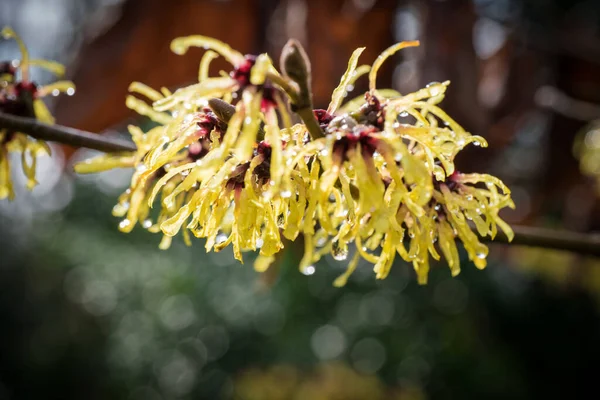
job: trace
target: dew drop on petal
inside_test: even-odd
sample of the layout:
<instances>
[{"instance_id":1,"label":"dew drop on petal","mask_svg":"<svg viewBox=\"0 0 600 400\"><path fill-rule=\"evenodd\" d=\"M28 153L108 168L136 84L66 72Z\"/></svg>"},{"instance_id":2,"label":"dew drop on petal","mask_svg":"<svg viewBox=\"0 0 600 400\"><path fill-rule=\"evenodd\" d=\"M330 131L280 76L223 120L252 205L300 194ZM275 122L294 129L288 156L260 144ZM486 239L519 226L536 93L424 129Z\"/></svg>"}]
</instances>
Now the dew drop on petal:
<instances>
[{"instance_id":1,"label":"dew drop on petal","mask_svg":"<svg viewBox=\"0 0 600 400\"><path fill-rule=\"evenodd\" d=\"M119 224L119 228L124 229L130 226L131 225L131 221L128 219L123 219Z\"/></svg>"},{"instance_id":2,"label":"dew drop on petal","mask_svg":"<svg viewBox=\"0 0 600 400\"><path fill-rule=\"evenodd\" d=\"M225 242L228 238L228 236L227 235L223 233L218 233L215 239L215 243L217 244L221 244Z\"/></svg>"},{"instance_id":3,"label":"dew drop on petal","mask_svg":"<svg viewBox=\"0 0 600 400\"><path fill-rule=\"evenodd\" d=\"M340 246L339 241L333 241L332 244L332 255L335 260L342 261L348 258L348 251L347 247L344 247Z\"/></svg>"},{"instance_id":4,"label":"dew drop on petal","mask_svg":"<svg viewBox=\"0 0 600 400\"><path fill-rule=\"evenodd\" d=\"M314 274L316 269L315 268L315 267L311 265L306 267L302 270L302 272L303 274L309 276Z\"/></svg>"},{"instance_id":5,"label":"dew drop on petal","mask_svg":"<svg viewBox=\"0 0 600 400\"><path fill-rule=\"evenodd\" d=\"M142 227L146 229L150 228L152 225L152 221L149 219L147 219L142 222Z\"/></svg>"}]
</instances>

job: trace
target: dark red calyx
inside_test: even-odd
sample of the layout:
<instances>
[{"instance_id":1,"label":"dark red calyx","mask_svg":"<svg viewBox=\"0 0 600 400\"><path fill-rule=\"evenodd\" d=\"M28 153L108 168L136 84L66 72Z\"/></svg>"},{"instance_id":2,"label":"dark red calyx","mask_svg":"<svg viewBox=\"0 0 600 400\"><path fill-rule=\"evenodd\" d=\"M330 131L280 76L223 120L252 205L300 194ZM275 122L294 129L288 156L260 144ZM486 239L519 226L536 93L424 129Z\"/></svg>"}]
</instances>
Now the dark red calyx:
<instances>
[{"instance_id":1,"label":"dark red calyx","mask_svg":"<svg viewBox=\"0 0 600 400\"><path fill-rule=\"evenodd\" d=\"M32 96L26 94L28 93L27 89L35 91L36 90L35 86L31 87L23 87L21 83L16 84L18 85L10 85L4 88L0 88L0 112L17 116L34 118L35 116L32 105Z\"/></svg>"},{"instance_id":2,"label":"dark red calyx","mask_svg":"<svg viewBox=\"0 0 600 400\"><path fill-rule=\"evenodd\" d=\"M263 140L264 141L259 142L256 151L257 155L263 155L266 159L270 159L272 149L271 148L270 144Z\"/></svg>"},{"instance_id":3,"label":"dark red calyx","mask_svg":"<svg viewBox=\"0 0 600 400\"><path fill-rule=\"evenodd\" d=\"M16 72L16 69L11 62L7 61L3 61L5 62L0 62L0 75L8 74L9 75L14 76Z\"/></svg>"},{"instance_id":4,"label":"dark red calyx","mask_svg":"<svg viewBox=\"0 0 600 400\"><path fill-rule=\"evenodd\" d=\"M245 55L244 60L237 66L234 69L230 74L231 78L237 81L241 87L247 86L250 82L250 72L256 61L256 56L252 55Z\"/></svg>"},{"instance_id":5,"label":"dark red calyx","mask_svg":"<svg viewBox=\"0 0 600 400\"><path fill-rule=\"evenodd\" d=\"M19 81L15 86L15 88L17 96L21 96L26 94L30 94L31 95L35 98L37 96L38 86L36 83L29 81Z\"/></svg>"},{"instance_id":6,"label":"dark red calyx","mask_svg":"<svg viewBox=\"0 0 600 400\"><path fill-rule=\"evenodd\" d=\"M446 178L444 182L439 181L433 177L433 184L435 189L439 191L440 189L441 184L444 184L450 191L454 191L458 188L459 184L458 179L460 175L460 172L456 171Z\"/></svg>"},{"instance_id":7,"label":"dark red calyx","mask_svg":"<svg viewBox=\"0 0 600 400\"><path fill-rule=\"evenodd\" d=\"M342 161L347 161L348 159L347 153L351 150L355 150L360 143L361 149L361 154L364 156L372 156L377 149L378 139L372 135L379 131L374 127L357 126L350 132L336 140L333 146L333 152L341 156Z\"/></svg>"},{"instance_id":8,"label":"dark red calyx","mask_svg":"<svg viewBox=\"0 0 600 400\"><path fill-rule=\"evenodd\" d=\"M364 124L374 126L382 130L384 125L385 119L385 110L381 103L379 99L369 92L365 94L366 103L358 110L359 118L359 122Z\"/></svg>"},{"instance_id":9,"label":"dark red calyx","mask_svg":"<svg viewBox=\"0 0 600 400\"><path fill-rule=\"evenodd\" d=\"M277 105L275 97L275 93L276 89L269 83L265 83L262 88L261 111L261 112L265 112L276 107Z\"/></svg>"},{"instance_id":10,"label":"dark red calyx","mask_svg":"<svg viewBox=\"0 0 600 400\"><path fill-rule=\"evenodd\" d=\"M313 113L319 124L321 128L321 129L325 130L326 128L332 120L333 118L334 117L325 110L321 109L314 109Z\"/></svg>"},{"instance_id":11,"label":"dark red calyx","mask_svg":"<svg viewBox=\"0 0 600 400\"><path fill-rule=\"evenodd\" d=\"M222 136L227 129L227 124L223 121L219 120L215 113L209 108L204 108L203 112L198 114L198 119L196 123L198 127L197 136L202 137L208 136L215 129L220 135L221 140Z\"/></svg>"},{"instance_id":12,"label":"dark red calyx","mask_svg":"<svg viewBox=\"0 0 600 400\"><path fill-rule=\"evenodd\" d=\"M246 172L250 166L250 162L246 162L237 166L232 172L229 176L229 178L226 183L226 188L230 190L240 189L245 187L245 183L244 180Z\"/></svg>"}]
</instances>

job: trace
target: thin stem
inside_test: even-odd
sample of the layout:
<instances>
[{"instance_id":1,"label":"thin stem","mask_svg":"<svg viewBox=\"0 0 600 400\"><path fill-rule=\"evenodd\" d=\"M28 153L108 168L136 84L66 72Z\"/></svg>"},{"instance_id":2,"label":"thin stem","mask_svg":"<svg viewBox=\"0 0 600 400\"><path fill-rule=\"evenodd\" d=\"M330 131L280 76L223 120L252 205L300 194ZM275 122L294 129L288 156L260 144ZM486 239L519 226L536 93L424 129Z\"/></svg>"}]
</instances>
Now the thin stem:
<instances>
[{"instance_id":1,"label":"thin stem","mask_svg":"<svg viewBox=\"0 0 600 400\"><path fill-rule=\"evenodd\" d=\"M270 81L281 87L286 93L289 96L292 103L297 103L300 101L299 94L299 90L297 86L294 81L289 81L283 77L277 74L271 72L267 72L267 77Z\"/></svg>"},{"instance_id":2,"label":"thin stem","mask_svg":"<svg viewBox=\"0 0 600 400\"><path fill-rule=\"evenodd\" d=\"M43 123L31 118L21 117L0 113L0 129L5 129L26 134L34 138L42 140L56 142L76 147L82 147L110 153L115 152L127 152L136 151L136 147L133 142L112 138L93 133L59 125L51 125Z\"/></svg>"},{"instance_id":3,"label":"thin stem","mask_svg":"<svg viewBox=\"0 0 600 400\"><path fill-rule=\"evenodd\" d=\"M320 126L313 113L313 107L311 87L311 83L312 79L310 62L304 49L298 41L290 39L283 48L280 62L282 71L284 76L283 80L288 79L294 82L298 88L287 88L282 86L286 91L290 97L293 106L291 110L300 116L313 140L324 137L325 136Z\"/></svg>"},{"instance_id":4,"label":"thin stem","mask_svg":"<svg viewBox=\"0 0 600 400\"><path fill-rule=\"evenodd\" d=\"M301 118L305 125L312 139L316 139L321 138L325 136L321 128L314 115L312 107L296 110L295 113Z\"/></svg>"},{"instance_id":5,"label":"thin stem","mask_svg":"<svg viewBox=\"0 0 600 400\"><path fill-rule=\"evenodd\" d=\"M7 129L12 131L21 132L37 139L57 142L75 147L82 147L107 152L116 152L135 151L136 147L134 143L122 140L111 138L88 132L58 125L49 125L30 118L19 117L0 113L0 129ZM544 228L521 226L512 226L515 236L511 243L503 232L499 232L493 242L514 245L520 245L567 251L600 257L600 234L589 234ZM483 241L492 242L487 236ZM305 119L310 121L310 117Z\"/></svg>"},{"instance_id":6,"label":"thin stem","mask_svg":"<svg viewBox=\"0 0 600 400\"><path fill-rule=\"evenodd\" d=\"M586 255L590 255L600 257L600 234L589 234L544 228L521 226L511 226L515 234L513 241L509 243L505 233L499 232L493 242L499 242L514 245L520 245L558 250L568 251ZM481 239L490 242L492 241L489 237Z\"/></svg>"}]
</instances>

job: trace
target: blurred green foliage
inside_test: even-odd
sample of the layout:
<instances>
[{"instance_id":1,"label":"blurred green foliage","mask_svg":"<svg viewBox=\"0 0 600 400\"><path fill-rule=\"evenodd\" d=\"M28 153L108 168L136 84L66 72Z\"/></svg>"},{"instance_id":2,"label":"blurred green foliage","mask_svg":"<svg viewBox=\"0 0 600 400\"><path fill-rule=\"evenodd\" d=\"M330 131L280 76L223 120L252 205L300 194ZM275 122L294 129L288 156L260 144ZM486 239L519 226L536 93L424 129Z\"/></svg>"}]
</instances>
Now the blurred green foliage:
<instances>
[{"instance_id":1,"label":"blurred green foliage","mask_svg":"<svg viewBox=\"0 0 600 400\"><path fill-rule=\"evenodd\" d=\"M329 258L317 266L314 275L304 276L297 269L301 244L291 244L277 270L261 275L254 272L249 261L241 267L228 252L207 255L199 241L190 249L177 240L168 252L156 249L160 237L138 230L127 236L116 231L117 220L109 216L114 196L101 193L94 185L77 183L74 200L64 211L35 215L30 225L19 224L5 214L1 219L0 318L0 398L97 398L130 399L253 398L245 391L244 378L250 370L277 371L278 365L294 366L301 376L309 376L334 360L362 375L375 375L381 384L400 393L422 393L427 398L558 398L582 394L593 385L592 375L600 352L598 311L592 297L577 286L560 287L531 275L523 275L508 266L508 260L494 262L483 272L466 263L462 274L453 280L444 264L434 267L429 285L419 288L409 265L398 263L387 280L377 282L364 264L343 289L330 285L345 266ZM501 246L493 254L503 255Z\"/></svg>"}]
</instances>

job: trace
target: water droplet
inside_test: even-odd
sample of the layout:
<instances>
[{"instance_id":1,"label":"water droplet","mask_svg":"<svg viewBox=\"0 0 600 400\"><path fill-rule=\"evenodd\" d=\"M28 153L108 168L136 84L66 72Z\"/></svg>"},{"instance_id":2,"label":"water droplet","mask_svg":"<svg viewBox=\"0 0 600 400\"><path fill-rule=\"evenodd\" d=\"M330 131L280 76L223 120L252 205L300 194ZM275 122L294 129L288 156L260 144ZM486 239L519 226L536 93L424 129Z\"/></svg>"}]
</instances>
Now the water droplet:
<instances>
[{"instance_id":1,"label":"water droplet","mask_svg":"<svg viewBox=\"0 0 600 400\"><path fill-rule=\"evenodd\" d=\"M325 245L327 241L326 237L322 236L317 239L316 244L317 247L321 247Z\"/></svg>"},{"instance_id":2,"label":"water droplet","mask_svg":"<svg viewBox=\"0 0 600 400\"><path fill-rule=\"evenodd\" d=\"M475 140L472 142L474 146L481 146L481 142L479 140Z\"/></svg>"},{"instance_id":3,"label":"water droplet","mask_svg":"<svg viewBox=\"0 0 600 400\"><path fill-rule=\"evenodd\" d=\"M402 160L403 156L401 153L397 153L395 156L395 158L394 158L396 162L400 162Z\"/></svg>"},{"instance_id":4,"label":"water droplet","mask_svg":"<svg viewBox=\"0 0 600 400\"><path fill-rule=\"evenodd\" d=\"M481 208L476 208L475 211L479 216L480 214L481 216L482 212Z\"/></svg>"},{"instance_id":5,"label":"water droplet","mask_svg":"<svg viewBox=\"0 0 600 400\"><path fill-rule=\"evenodd\" d=\"M142 227L146 229L150 228L153 225L151 220L149 219L147 219L142 222Z\"/></svg>"},{"instance_id":6,"label":"water droplet","mask_svg":"<svg viewBox=\"0 0 600 400\"><path fill-rule=\"evenodd\" d=\"M280 192L280 196L283 198L290 198L292 194L293 193L289 190L283 190Z\"/></svg>"},{"instance_id":7,"label":"water droplet","mask_svg":"<svg viewBox=\"0 0 600 400\"><path fill-rule=\"evenodd\" d=\"M265 241L261 238L258 238L256 241L255 245L257 249L259 249L263 246L264 242Z\"/></svg>"},{"instance_id":8,"label":"water droplet","mask_svg":"<svg viewBox=\"0 0 600 400\"><path fill-rule=\"evenodd\" d=\"M252 118L249 116L247 116L246 118L245 116L244 123L247 125L251 123L252 122Z\"/></svg>"},{"instance_id":9,"label":"water droplet","mask_svg":"<svg viewBox=\"0 0 600 400\"><path fill-rule=\"evenodd\" d=\"M350 92L350 91L354 90L354 85L350 84L346 86L346 91Z\"/></svg>"},{"instance_id":10,"label":"water droplet","mask_svg":"<svg viewBox=\"0 0 600 400\"><path fill-rule=\"evenodd\" d=\"M415 235L413 231L409 231L409 234L408 234L411 239L415 237Z\"/></svg>"},{"instance_id":11,"label":"water droplet","mask_svg":"<svg viewBox=\"0 0 600 400\"><path fill-rule=\"evenodd\" d=\"M308 276L314 274L315 272L315 267L311 265L306 267L302 270L302 272L303 274Z\"/></svg>"},{"instance_id":12,"label":"water droplet","mask_svg":"<svg viewBox=\"0 0 600 400\"><path fill-rule=\"evenodd\" d=\"M128 219L124 219L119 223L119 227L120 229L124 229L130 226L131 225L131 221Z\"/></svg>"},{"instance_id":13,"label":"water droplet","mask_svg":"<svg viewBox=\"0 0 600 400\"><path fill-rule=\"evenodd\" d=\"M215 243L217 244L221 244L225 242L228 238L228 236L227 235L223 233L218 233L215 239Z\"/></svg>"},{"instance_id":14,"label":"water droplet","mask_svg":"<svg viewBox=\"0 0 600 400\"><path fill-rule=\"evenodd\" d=\"M69 96L73 96L75 93L75 89L73 88L68 88L66 92L67 95Z\"/></svg>"},{"instance_id":15,"label":"water droplet","mask_svg":"<svg viewBox=\"0 0 600 400\"><path fill-rule=\"evenodd\" d=\"M116 215L121 215L121 216L127 212L129 208L129 202L122 202L124 203L119 203L114 206L113 209L113 213Z\"/></svg>"},{"instance_id":16,"label":"water droplet","mask_svg":"<svg viewBox=\"0 0 600 400\"><path fill-rule=\"evenodd\" d=\"M436 204L434 207L434 210L439 211L441 210L441 206L440 204Z\"/></svg>"},{"instance_id":17,"label":"water droplet","mask_svg":"<svg viewBox=\"0 0 600 400\"><path fill-rule=\"evenodd\" d=\"M58 96L60 93L61 92L57 89L54 89L52 92L52 96Z\"/></svg>"},{"instance_id":18,"label":"water droplet","mask_svg":"<svg viewBox=\"0 0 600 400\"><path fill-rule=\"evenodd\" d=\"M485 259L486 257L486 253L484 252L477 252L476 255L477 258L481 259Z\"/></svg>"},{"instance_id":19,"label":"water droplet","mask_svg":"<svg viewBox=\"0 0 600 400\"><path fill-rule=\"evenodd\" d=\"M409 113L405 111L401 111L403 112L399 113L399 117L408 117L409 115Z\"/></svg>"},{"instance_id":20,"label":"water droplet","mask_svg":"<svg viewBox=\"0 0 600 400\"><path fill-rule=\"evenodd\" d=\"M337 217L341 217L342 218L347 216L348 214L348 209L344 208L341 211L336 214Z\"/></svg>"},{"instance_id":21,"label":"water droplet","mask_svg":"<svg viewBox=\"0 0 600 400\"><path fill-rule=\"evenodd\" d=\"M320 150L320 155L325 156L327 156L329 154L329 150L327 148L323 148L325 149Z\"/></svg>"},{"instance_id":22,"label":"water droplet","mask_svg":"<svg viewBox=\"0 0 600 400\"><path fill-rule=\"evenodd\" d=\"M332 242L332 255L335 260L342 261L346 259L348 255L348 250L346 246L343 247L339 245L341 244L337 240Z\"/></svg>"},{"instance_id":23,"label":"water droplet","mask_svg":"<svg viewBox=\"0 0 600 400\"><path fill-rule=\"evenodd\" d=\"M473 200L473 196L469 194L469 195L466 196L466 200L470 201Z\"/></svg>"},{"instance_id":24,"label":"water droplet","mask_svg":"<svg viewBox=\"0 0 600 400\"><path fill-rule=\"evenodd\" d=\"M429 88L429 93L431 97L433 97L439 95L441 92L441 90L439 86L439 82L431 82L425 87Z\"/></svg>"}]
</instances>

